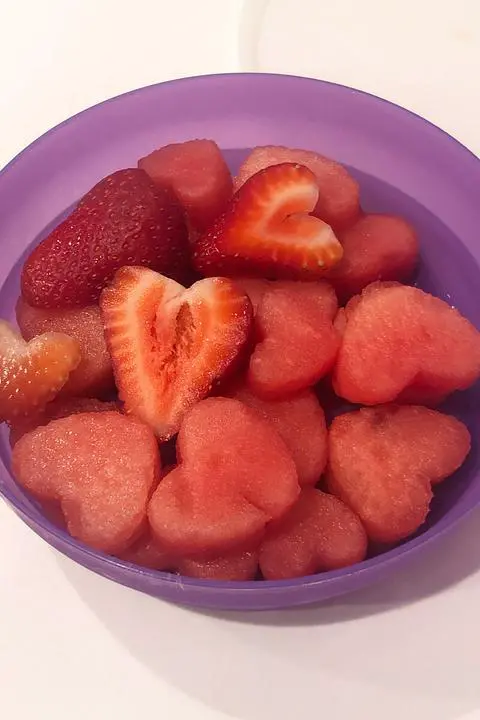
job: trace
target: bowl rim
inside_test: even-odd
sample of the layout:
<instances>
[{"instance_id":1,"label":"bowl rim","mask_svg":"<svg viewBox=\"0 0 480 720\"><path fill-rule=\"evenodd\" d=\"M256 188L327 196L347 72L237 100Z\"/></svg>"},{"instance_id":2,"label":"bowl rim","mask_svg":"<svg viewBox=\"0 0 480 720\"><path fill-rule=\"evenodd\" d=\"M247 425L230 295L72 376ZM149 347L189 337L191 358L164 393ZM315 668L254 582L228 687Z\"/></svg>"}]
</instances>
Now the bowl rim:
<instances>
[{"instance_id":1,"label":"bowl rim","mask_svg":"<svg viewBox=\"0 0 480 720\"><path fill-rule=\"evenodd\" d=\"M167 585L177 585L186 590L195 590L207 595L225 596L255 594L266 599L279 593L297 593L299 589L312 590L310 601L315 599L315 588L347 581L353 576L365 579L376 574L377 569L381 567L383 571L391 568L414 553L442 537L480 504L480 495L470 504L464 495L436 524L419 535L386 552L346 568L288 580L236 581L202 580L141 567L95 550L78 541L46 518L29 502L20 498L0 482L0 494L38 535L37 527L56 539L60 545L73 551L73 555L83 556L93 561L91 568L100 572L99 563L109 578L108 570L121 570L125 579L146 578L152 581L152 586ZM222 78L233 81L248 78L252 83L294 81L311 85L312 93L322 86L336 88L341 92L347 92L379 107L386 107L398 114L410 118L417 128L427 132L431 137L443 140L455 149L459 162L467 163L480 182L480 159L467 147L447 132L413 111L376 95L345 85L310 77L278 73L232 72L184 77L146 85L96 103L67 118L46 131L18 153L0 171L0 192L8 179L9 173L17 164L26 160L31 150L51 141L61 128L81 121L84 115L100 111L107 105L116 103L146 91L169 85L182 85L206 83ZM12 475L2 459L0 463L0 475Z\"/></svg>"}]
</instances>

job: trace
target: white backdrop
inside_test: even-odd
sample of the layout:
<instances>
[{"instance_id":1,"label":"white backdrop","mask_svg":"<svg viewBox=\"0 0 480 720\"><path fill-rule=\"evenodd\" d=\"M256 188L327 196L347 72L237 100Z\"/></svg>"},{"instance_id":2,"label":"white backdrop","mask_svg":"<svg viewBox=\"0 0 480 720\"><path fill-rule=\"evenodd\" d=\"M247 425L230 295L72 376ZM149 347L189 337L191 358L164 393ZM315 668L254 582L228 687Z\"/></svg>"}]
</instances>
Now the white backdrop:
<instances>
[{"instance_id":1,"label":"white backdrop","mask_svg":"<svg viewBox=\"0 0 480 720\"><path fill-rule=\"evenodd\" d=\"M332 720L417 720L473 720L480 717L480 628L479 515L474 516L440 546L387 583L326 606L288 615L218 618L165 605L98 578L50 550L0 502L0 716L14 720L128 720L154 714L173 720L288 720L316 713ZM137 86L184 75L241 70L262 70L307 74L347 83L378 93L422 113L480 153L480 9L478 0L460 0L448 5L437 0L404 0L400 3L371 0L270 0L176 0L137 0L130 5L113 0L23 0L8 4L0 0L0 166L46 129L88 105Z\"/></svg>"}]
</instances>

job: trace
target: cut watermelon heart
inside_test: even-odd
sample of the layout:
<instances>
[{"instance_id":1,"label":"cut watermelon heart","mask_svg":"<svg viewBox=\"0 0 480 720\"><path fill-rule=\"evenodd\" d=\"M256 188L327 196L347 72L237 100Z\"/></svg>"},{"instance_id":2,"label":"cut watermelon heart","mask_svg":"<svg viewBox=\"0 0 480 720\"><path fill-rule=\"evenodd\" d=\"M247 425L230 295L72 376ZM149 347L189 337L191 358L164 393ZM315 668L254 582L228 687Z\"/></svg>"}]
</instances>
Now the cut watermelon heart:
<instances>
[{"instance_id":1,"label":"cut watermelon heart","mask_svg":"<svg viewBox=\"0 0 480 720\"><path fill-rule=\"evenodd\" d=\"M344 302L371 283L379 280L388 281L396 280L401 281L408 280L415 270L419 257L418 241L414 229L402 218L390 215L370 214L362 217L350 227L342 232L338 236L343 248L343 256L340 262L326 274L328 281L332 283L341 302Z\"/></svg>"},{"instance_id":2,"label":"cut watermelon heart","mask_svg":"<svg viewBox=\"0 0 480 720\"><path fill-rule=\"evenodd\" d=\"M305 576L316 572L333 570L352 565L363 560L367 552L367 535L358 516L342 501L333 496L312 488L304 488L298 501L284 518L277 523L271 525L261 546L259 555L262 574L266 580L279 580Z\"/></svg>"},{"instance_id":3,"label":"cut watermelon heart","mask_svg":"<svg viewBox=\"0 0 480 720\"><path fill-rule=\"evenodd\" d=\"M281 517L293 505L300 491L294 462L285 444L269 422L239 401L225 398L209 398L197 404L186 416L179 433L177 443L177 453L180 464L161 481L151 500L149 507L149 521L155 540L179 555L197 557L220 555L236 549L242 549L260 539L268 522Z\"/></svg>"},{"instance_id":4,"label":"cut watermelon heart","mask_svg":"<svg viewBox=\"0 0 480 720\"><path fill-rule=\"evenodd\" d=\"M196 232L205 231L224 210L233 193L233 181L227 165L217 144L213 140L199 139L164 146L138 161L138 167L146 171L150 178L161 187L167 186L171 188L184 207L191 229Z\"/></svg>"},{"instance_id":5,"label":"cut watermelon heart","mask_svg":"<svg viewBox=\"0 0 480 720\"><path fill-rule=\"evenodd\" d=\"M286 283L272 284L264 294L258 307L255 319L256 334L260 339L251 357L248 373L248 383L254 393L265 399L282 399L313 385L332 369L339 346L339 335L332 325L337 309L337 300L332 287L326 282L312 283Z\"/></svg>"},{"instance_id":6,"label":"cut watermelon heart","mask_svg":"<svg viewBox=\"0 0 480 720\"><path fill-rule=\"evenodd\" d=\"M146 522L147 503L158 482L160 473L160 461L157 442L151 430L141 423L118 412L87 412L73 415L53 421L26 434L16 444L12 453L12 470L18 482L40 499L59 501L71 535L92 547L107 553L122 553L141 532Z\"/></svg>"},{"instance_id":7,"label":"cut watermelon heart","mask_svg":"<svg viewBox=\"0 0 480 720\"><path fill-rule=\"evenodd\" d=\"M466 389L480 377L480 333L471 323L445 302L416 288L393 283L374 283L349 302L337 323L337 327L342 329L342 340L333 376L334 387L337 395L356 404L375 405L400 400L440 401L454 391Z\"/></svg>"},{"instance_id":8,"label":"cut watermelon heart","mask_svg":"<svg viewBox=\"0 0 480 720\"><path fill-rule=\"evenodd\" d=\"M470 435L466 427L455 418L424 407L385 405L346 413L334 419L330 427L328 489L359 515L370 538L375 542L386 543L398 542L416 531L426 519L432 497L431 485L440 482L453 473L461 466L470 450Z\"/></svg>"},{"instance_id":9,"label":"cut watermelon heart","mask_svg":"<svg viewBox=\"0 0 480 720\"><path fill-rule=\"evenodd\" d=\"M314 485L318 482L325 468L327 459L327 429L324 413L315 394L309 390L296 394L287 400L279 401L269 401L261 400L244 387L239 387L229 395L234 397L258 412L273 425L289 449L296 465L300 486Z\"/></svg>"}]
</instances>

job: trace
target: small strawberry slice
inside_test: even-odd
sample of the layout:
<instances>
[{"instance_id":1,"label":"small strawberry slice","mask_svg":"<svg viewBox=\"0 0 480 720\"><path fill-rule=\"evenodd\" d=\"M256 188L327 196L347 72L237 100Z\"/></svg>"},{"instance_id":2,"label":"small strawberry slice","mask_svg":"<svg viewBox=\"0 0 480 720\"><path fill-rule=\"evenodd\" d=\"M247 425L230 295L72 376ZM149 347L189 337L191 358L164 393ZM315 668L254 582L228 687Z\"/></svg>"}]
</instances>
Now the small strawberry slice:
<instances>
[{"instance_id":1,"label":"small strawberry slice","mask_svg":"<svg viewBox=\"0 0 480 720\"><path fill-rule=\"evenodd\" d=\"M250 177L264 168L283 163L297 163L305 166L315 174L319 189L319 198L313 213L317 217L330 225L335 231L347 228L356 220L361 212L360 208L359 185L344 166L333 160L310 150L306 150L277 146L260 146L254 148L239 168L234 185L235 190L242 186Z\"/></svg>"},{"instance_id":2,"label":"small strawberry slice","mask_svg":"<svg viewBox=\"0 0 480 720\"><path fill-rule=\"evenodd\" d=\"M67 335L51 332L37 336L28 343L16 332L8 322L0 320L0 421L13 421L19 417L41 409L58 394L67 381L70 374L80 363L81 355L78 343Z\"/></svg>"},{"instance_id":3,"label":"small strawberry slice","mask_svg":"<svg viewBox=\"0 0 480 720\"><path fill-rule=\"evenodd\" d=\"M60 332L68 335L78 342L81 351L82 359L78 367L71 375L66 385L62 391L62 395L75 397L82 396L95 396L104 397L110 395L114 388L112 366L111 361L105 341L101 316L98 305L64 310L54 310L30 307L20 296L16 306L16 315L17 323L25 340L30 340L36 336L46 332Z\"/></svg>"},{"instance_id":4,"label":"small strawberry slice","mask_svg":"<svg viewBox=\"0 0 480 720\"><path fill-rule=\"evenodd\" d=\"M186 411L210 392L213 383L228 370L248 341L252 317L251 304L247 297L231 280L216 278L198 281L188 290L174 281L145 268L124 266L116 275L111 285L103 291L100 303L105 326L106 337L112 359L119 395L125 404L126 412L135 415L152 427L161 440L167 440L175 434Z\"/></svg>"},{"instance_id":5,"label":"small strawberry slice","mask_svg":"<svg viewBox=\"0 0 480 720\"><path fill-rule=\"evenodd\" d=\"M232 276L260 276L270 278L314 279L323 275L325 269L333 266L341 259L343 250L331 228L324 222L310 215L318 200L318 185L314 174L304 166L291 163L285 163L264 169L249 179L236 194L224 214L220 216L208 232L193 242L193 255L195 268L206 276L221 274Z\"/></svg>"},{"instance_id":6,"label":"small strawberry slice","mask_svg":"<svg viewBox=\"0 0 480 720\"><path fill-rule=\"evenodd\" d=\"M179 281L189 277L190 263L188 237L183 211L177 199L169 188L156 186L142 169L125 169L116 172L102 180L83 197L77 208L34 249L23 266L21 281L23 298L32 306L60 310L72 307L83 307L96 303L103 288L119 268L126 265L139 265L149 267Z\"/></svg>"}]
</instances>

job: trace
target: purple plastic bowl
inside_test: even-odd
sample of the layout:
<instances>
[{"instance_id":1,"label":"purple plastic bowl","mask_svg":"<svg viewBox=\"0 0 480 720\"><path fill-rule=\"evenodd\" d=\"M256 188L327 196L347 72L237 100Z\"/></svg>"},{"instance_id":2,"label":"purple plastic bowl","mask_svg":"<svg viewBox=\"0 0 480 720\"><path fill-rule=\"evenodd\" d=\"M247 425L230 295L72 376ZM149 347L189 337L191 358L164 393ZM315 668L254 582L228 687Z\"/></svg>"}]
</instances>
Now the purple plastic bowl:
<instances>
[{"instance_id":1,"label":"purple plastic bowl","mask_svg":"<svg viewBox=\"0 0 480 720\"><path fill-rule=\"evenodd\" d=\"M0 235L3 253L0 269L0 317L12 318L19 287L19 270L24 255L87 189L102 177L119 168L135 165L138 158L160 145L197 137L214 138L222 147L233 170L253 145L274 144L308 148L329 155L346 164L361 182L364 209L402 214L417 226L422 246L422 267L417 281L421 287L451 301L480 328L480 243L480 163L474 155L442 131L417 116L383 100L349 88L306 78L260 74L238 74L191 78L152 86L109 100L66 121L37 140L9 164L0 175ZM71 538L43 517L30 497L16 485L9 472L10 452L5 428L0 439L0 492L18 515L49 544L91 570L120 583L170 601L198 607L241 610L281 608L317 602L351 591L377 580L444 533L480 502L480 480L478 450L476 445L463 469L438 489L427 524L417 536L397 548L348 569L288 581L239 583L200 581L142 569L93 551ZM475 440L480 436L479 387L451 399L448 409L467 423Z\"/></svg>"}]
</instances>

